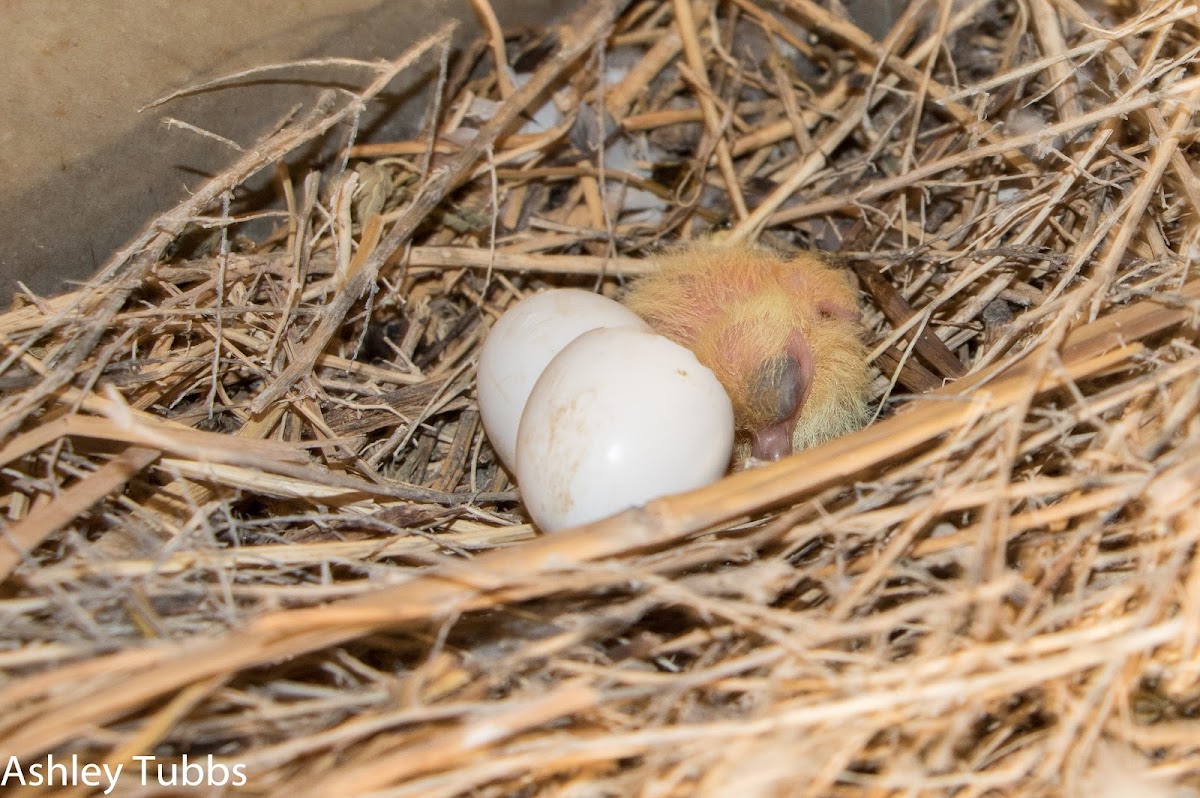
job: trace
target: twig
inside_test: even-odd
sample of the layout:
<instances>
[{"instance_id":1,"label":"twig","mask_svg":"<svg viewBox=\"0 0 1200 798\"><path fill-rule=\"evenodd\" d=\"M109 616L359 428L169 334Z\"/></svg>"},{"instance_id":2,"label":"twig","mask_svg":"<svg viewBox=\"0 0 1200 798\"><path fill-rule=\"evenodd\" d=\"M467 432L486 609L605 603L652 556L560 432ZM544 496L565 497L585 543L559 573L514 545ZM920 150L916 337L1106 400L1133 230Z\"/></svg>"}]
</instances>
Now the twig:
<instances>
[{"instance_id":1,"label":"twig","mask_svg":"<svg viewBox=\"0 0 1200 798\"><path fill-rule=\"evenodd\" d=\"M283 396L297 380L310 371L312 364L338 330L351 307L375 280L380 269L405 243L429 213L440 204L444 197L466 179L485 151L560 74L570 64L588 50L607 29L616 15L616 0L594 0L574 15L560 30L561 47L499 110L478 132L474 139L443 167L432 174L401 219L396 222L373 253L326 308L320 323L290 365L251 402L251 412L258 413Z\"/></svg>"},{"instance_id":2,"label":"twig","mask_svg":"<svg viewBox=\"0 0 1200 798\"><path fill-rule=\"evenodd\" d=\"M482 21L487 32L495 64L495 73L501 99L508 100L515 92L505 51L505 40L498 20L488 0L471 0L471 4Z\"/></svg>"},{"instance_id":3,"label":"twig","mask_svg":"<svg viewBox=\"0 0 1200 798\"><path fill-rule=\"evenodd\" d=\"M98 470L64 492L53 502L31 513L20 521L9 526L0 535L0 581L5 580L17 566L26 553L123 485L162 455L160 450L134 445L128 447Z\"/></svg>"},{"instance_id":4,"label":"twig","mask_svg":"<svg viewBox=\"0 0 1200 798\"><path fill-rule=\"evenodd\" d=\"M748 212L741 192L740 185L716 107L709 94L711 90L707 75L707 68L699 42L696 24L691 5L692 0L672 0L678 29L690 72L698 86L697 99L703 111L708 134L715 142L718 164L735 213L739 219L745 218Z\"/></svg>"}]
</instances>

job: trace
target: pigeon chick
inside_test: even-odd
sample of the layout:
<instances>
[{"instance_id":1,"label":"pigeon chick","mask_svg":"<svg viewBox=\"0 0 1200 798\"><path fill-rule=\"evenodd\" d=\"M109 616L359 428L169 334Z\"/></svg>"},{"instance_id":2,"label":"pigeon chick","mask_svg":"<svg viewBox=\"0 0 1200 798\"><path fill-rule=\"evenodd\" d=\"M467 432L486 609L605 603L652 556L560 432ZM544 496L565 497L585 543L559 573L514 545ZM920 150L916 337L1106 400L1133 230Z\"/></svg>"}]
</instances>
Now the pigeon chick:
<instances>
[{"instance_id":1,"label":"pigeon chick","mask_svg":"<svg viewBox=\"0 0 1200 798\"><path fill-rule=\"evenodd\" d=\"M755 245L707 241L680 246L655 258L657 269L636 281L624 302L661 334L693 351L699 360L713 372L729 393L738 427L750 436L750 455L760 460L774 460L859 428L866 420L867 352L863 342L857 293L848 274L829 266L816 254L801 253L790 259Z\"/></svg>"}]
</instances>

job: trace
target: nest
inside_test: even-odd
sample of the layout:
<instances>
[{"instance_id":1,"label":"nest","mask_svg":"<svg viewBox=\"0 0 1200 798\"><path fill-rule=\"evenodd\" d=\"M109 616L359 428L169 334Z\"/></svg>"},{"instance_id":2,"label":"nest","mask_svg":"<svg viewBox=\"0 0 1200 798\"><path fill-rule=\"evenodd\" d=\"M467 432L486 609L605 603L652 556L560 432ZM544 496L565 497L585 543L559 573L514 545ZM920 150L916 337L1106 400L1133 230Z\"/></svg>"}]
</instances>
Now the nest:
<instances>
[{"instance_id":1,"label":"nest","mask_svg":"<svg viewBox=\"0 0 1200 798\"><path fill-rule=\"evenodd\" d=\"M1189 277L1200 239L1192 61L1200 45L1193 6L1045 0L910 4L882 42L812 0L594 3L559 29L486 39L450 61L445 32L389 63L358 64L362 90L328 92L149 228L83 289L52 299L24 297L0 319L4 501L0 751L27 765L51 757L127 767L115 794L178 791L153 773L140 785L135 756L205 763L205 789L250 794L433 796L891 796L1194 795L1200 787L1199 357L1194 326L1200 282ZM875 368L875 422L855 435L572 531L539 536L483 436L473 392L473 361L489 323L521 296L548 286L587 286L617 297L658 246L718 229L783 248L827 249L861 280ZM421 136L402 142L356 140L358 115L397 73L429 68L437 88ZM237 190L248 177L323 136L352 142L305 177L277 168L278 204L251 205Z\"/></svg>"}]
</instances>

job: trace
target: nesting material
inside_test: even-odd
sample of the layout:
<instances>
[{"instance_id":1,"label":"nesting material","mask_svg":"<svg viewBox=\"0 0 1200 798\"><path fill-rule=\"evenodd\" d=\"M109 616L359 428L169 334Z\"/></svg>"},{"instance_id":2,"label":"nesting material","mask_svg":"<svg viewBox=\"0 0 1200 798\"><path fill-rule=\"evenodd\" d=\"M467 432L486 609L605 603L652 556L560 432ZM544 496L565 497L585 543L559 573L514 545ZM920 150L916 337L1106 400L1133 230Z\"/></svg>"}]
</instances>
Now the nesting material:
<instances>
[{"instance_id":1,"label":"nesting material","mask_svg":"<svg viewBox=\"0 0 1200 798\"><path fill-rule=\"evenodd\" d=\"M482 42L438 69L445 34L388 63L352 64L361 93L326 92L171 212L109 261L93 283L63 297L21 299L0 318L4 532L0 537L0 751L27 764L55 758L129 767L115 794L139 791L134 756L239 766L245 794L436 796L989 796L1200 795L1200 354L1197 337L1200 182L1196 175L1196 8L1184 2L1137 4L1053 0L910 3L882 42L813 0L594 2L561 27ZM573 530L537 536L480 428L473 367L486 328L518 298L548 286L593 288L617 298L665 245L709 236L718 226L731 242L759 241L781 251L818 250L858 278L873 372L866 428L773 464ZM322 137L353 138L356 114L402 69L430 69L439 90L422 133L410 141L357 140L318 171L277 167L275 203L237 191L246 178Z\"/></svg>"}]
</instances>

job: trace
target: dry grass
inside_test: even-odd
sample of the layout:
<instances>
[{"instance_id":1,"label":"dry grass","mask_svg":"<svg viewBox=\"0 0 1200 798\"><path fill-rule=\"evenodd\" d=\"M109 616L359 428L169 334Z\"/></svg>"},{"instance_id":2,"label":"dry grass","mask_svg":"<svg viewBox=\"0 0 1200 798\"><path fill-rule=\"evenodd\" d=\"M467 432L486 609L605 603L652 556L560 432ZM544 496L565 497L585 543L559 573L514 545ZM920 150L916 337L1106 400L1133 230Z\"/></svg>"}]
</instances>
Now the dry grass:
<instances>
[{"instance_id":1,"label":"dry grass","mask_svg":"<svg viewBox=\"0 0 1200 798\"><path fill-rule=\"evenodd\" d=\"M0 318L5 531L1 538L0 752L31 762L48 754L116 764L140 754L206 756L246 766L246 794L434 796L1076 796L1200 794L1200 354L1197 337L1200 182L1195 173L1197 8L1184 2L1079 6L1074 0L912 2L882 44L810 0L594 3L561 30L474 47L444 72L434 138L364 143L299 182L277 170L281 209L242 207L235 190L247 176L356 116L399 70L436 61L444 35L389 64L369 64L362 94L328 93L116 255L92 285L58 299L29 298ZM473 359L489 322L520 296L548 285L596 286L614 297L659 243L701 235L724 220L733 237L838 251L868 291L879 419L860 434L579 529L538 537L483 437L473 394ZM654 172L611 164L594 148L601 129L658 146ZM541 128L522 127L554 91L566 115ZM627 207L633 188L663 201L656 216ZM275 232L251 242L244 227L265 213ZM626 67L605 89L596 78L615 63ZM496 70L503 57L528 81Z\"/></svg>"}]
</instances>

